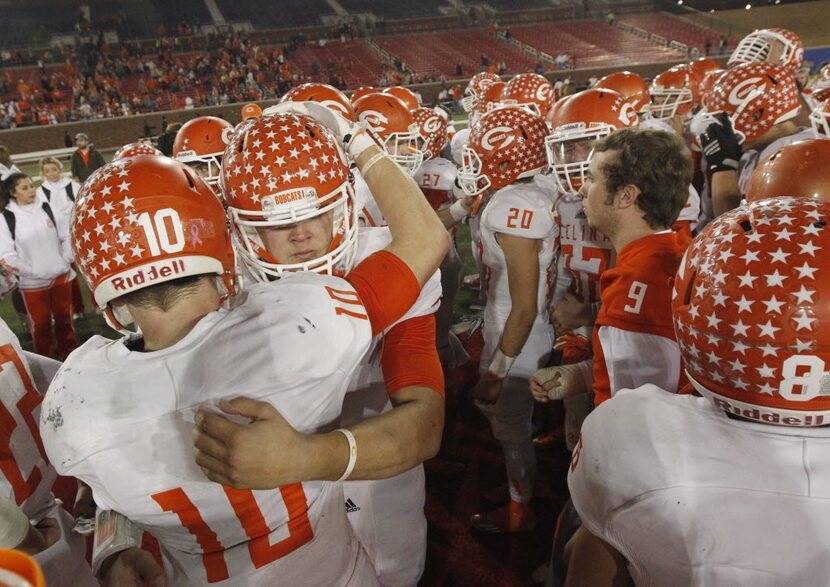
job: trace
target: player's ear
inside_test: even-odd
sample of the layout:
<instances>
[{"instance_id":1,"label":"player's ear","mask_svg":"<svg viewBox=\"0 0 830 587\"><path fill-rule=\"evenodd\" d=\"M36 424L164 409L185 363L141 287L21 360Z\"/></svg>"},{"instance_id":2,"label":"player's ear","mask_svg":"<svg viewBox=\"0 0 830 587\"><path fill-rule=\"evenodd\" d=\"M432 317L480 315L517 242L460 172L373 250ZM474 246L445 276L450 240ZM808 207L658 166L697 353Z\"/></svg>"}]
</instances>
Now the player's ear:
<instances>
[{"instance_id":1,"label":"player's ear","mask_svg":"<svg viewBox=\"0 0 830 587\"><path fill-rule=\"evenodd\" d=\"M617 196L618 204L620 208L628 208L635 205L640 194L640 189L635 185L631 184L627 184L618 189Z\"/></svg>"}]
</instances>

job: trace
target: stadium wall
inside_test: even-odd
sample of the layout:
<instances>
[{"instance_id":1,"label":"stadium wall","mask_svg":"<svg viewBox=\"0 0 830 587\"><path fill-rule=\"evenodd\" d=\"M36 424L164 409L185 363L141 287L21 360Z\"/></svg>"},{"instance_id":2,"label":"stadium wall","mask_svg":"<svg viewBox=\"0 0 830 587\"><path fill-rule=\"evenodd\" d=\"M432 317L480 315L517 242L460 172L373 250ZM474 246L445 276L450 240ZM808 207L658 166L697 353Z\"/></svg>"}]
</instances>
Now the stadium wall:
<instances>
[{"instance_id":1,"label":"stadium wall","mask_svg":"<svg viewBox=\"0 0 830 587\"><path fill-rule=\"evenodd\" d=\"M68 132L71 137L78 132L85 132L99 150L117 148L144 136L145 125L152 127L152 136L165 131L161 126L163 116L170 123L187 121L198 116L219 116L234 124L241 120L241 104L232 104L226 106L197 108L186 110L162 111L154 113L45 126L36 126L0 131L0 143L8 147L11 153L19 154L58 148L64 146L64 133ZM550 72L545 76L552 81L570 76L577 86L584 85L591 76L599 77L621 69L618 65L612 67ZM686 59L679 55L676 61L643 65L633 64L626 68L649 78ZM441 88L440 83L409 85L412 90L420 92L425 103L432 104ZM447 82L451 87L458 84L465 88L468 79ZM276 102L272 100L258 103L263 108ZM503 76L506 80L512 76Z\"/></svg>"}]
</instances>

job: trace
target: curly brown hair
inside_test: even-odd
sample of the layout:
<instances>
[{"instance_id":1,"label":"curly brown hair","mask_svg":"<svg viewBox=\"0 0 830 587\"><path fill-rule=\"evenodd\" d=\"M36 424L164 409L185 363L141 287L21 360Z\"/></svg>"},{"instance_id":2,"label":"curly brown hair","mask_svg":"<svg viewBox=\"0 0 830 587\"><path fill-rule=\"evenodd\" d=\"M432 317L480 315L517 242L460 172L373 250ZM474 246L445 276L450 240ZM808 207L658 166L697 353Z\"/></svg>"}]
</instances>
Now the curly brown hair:
<instances>
[{"instance_id":1,"label":"curly brown hair","mask_svg":"<svg viewBox=\"0 0 830 587\"><path fill-rule=\"evenodd\" d=\"M618 130L594 144L594 152L614 151L618 156L603 166L606 177L606 186L612 202L614 194L627 185L634 185L641 191L637 200L638 207L643 211L643 217L652 229L668 229L677 219L688 198L693 169L691 158L679 137L672 133L648 129L627 128Z\"/></svg>"}]
</instances>

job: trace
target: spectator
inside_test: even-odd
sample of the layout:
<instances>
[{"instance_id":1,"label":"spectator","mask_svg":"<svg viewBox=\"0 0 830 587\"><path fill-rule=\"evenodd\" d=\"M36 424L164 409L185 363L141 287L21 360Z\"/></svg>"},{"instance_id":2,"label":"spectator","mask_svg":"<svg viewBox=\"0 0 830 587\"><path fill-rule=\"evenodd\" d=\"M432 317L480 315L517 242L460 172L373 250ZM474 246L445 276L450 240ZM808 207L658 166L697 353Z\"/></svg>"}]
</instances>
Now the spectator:
<instances>
[{"instance_id":1,"label":"spectator","mask_svg":"<svg viewBox=\"0 0 830 587\"><path fill-rule=\"evenodd\" d=\"M71 165L71 171L73 179L81 184L97 169L105 164L103 157L90 142L87 134L80 132L75 135L75 142L78 149L72 154Z\"/></svg>"},{"instance_id":2,"label":"spectator","mask_svg":"<svg viewBox=\"0 0 830 587\"><path fill-rule=\"evenodd\" d=\"M721 35L720 40L719 38L718 50L720 54L722 54L726 51L728 43L728 39L725 35Z\"/></svg>"},{"instance_id":3,"label":"spectator","mask_svg":"<svg viewBox=\"0 0 830 587\"><path fill-rule=\"evenodd\" d=\"M0 181L4 180L11 174L16 172L19 173L20 171L12 162L10 153L8 149L5 145L0 145Z\"/></svg>"},{"instance_id":4,"label":"spectator","mask_svg":"<svg viewBox=\"0 0 830 587\"><path fill-rule=\"evenodd\" d=\"M537 61L534 68L534 72L537 74L542 75L545 73L545 68L543 63L540 59L539 61Z\"/></svg>"},{"instance_id":5,"label":"spectator","mask_svg":"<svg viewBox=\"0 0 830 587\"><path fill-rule=\"evenodd\" d=\"M711 40L707 37L705 41L704 48L705 46L705 56L709 56L711 52L712 44Z\"/></svg>"},{"instance_id":6,"label":"spectator","mask_svg":"<svg viewBox=\"0 0 830 587\"><path fill-rule=\"evenodd\" d=\"M73 146L73 142L71 137L69 134L68 130L65 130L64 135L64 141L65 147L69 148Z\"/></svg>"},{"instance_id":7,"label":"spectator","mask_svg":"<svg viewBox=\"0 0 830 587\"><path fill-rule=\"evenodd\" d=\"M4 219L0 223L0 257L17 274L29 321L35 353L63 360L77 345L71 317L71 279L75 276L70 266L73 256L69 243L68 224L62 217L56 216L49 204L38 198L32 179L27 175L19 172L10 174L0 185L0 206ZM56 338L57 354L52 350ZM53 320L55 329L54 338L52 332Z\"/></svg>"},{"instance_id":8,"label":"spectator","mask_svg":"<svg viewBox=\"0 0 830 587\"><path fill-rule=\"evenodd\" d=\"M40 168L43 181L37 191L38 199L48 203L56 216L63 217L58 221L69 223L74 205L75 197L79 193L80 185L70 179L63 176L63 165L61 161L53 157L48 157L40 160ZM73 277L71 282L72 288L72 297L73 319L84 317L84 303L79 284L77 279Z\"/></svg>"},{"instance_id":9,"label":"spectator","mask_svg":"<svg viewBox=\"0 0 830 587\"><path fill-rule=\"evenodd\" d=\"M613 27L615 23L615 14L611 11L609 11L606 15L606 20L608 24L608 25Z\"/></svg>"},{"instance_id":10,"label":"spectator","mask_svg":"<svg viewBox=\"0 0 830 587\"><path fill-rule=\"evenodd\" d=\"M461 63L457 63L455 67L455 74L457 78L462 78L464 74L463 73L463 68Z\"/></svg>"},{"instance_id":11,"label":"spectator","mask_svg":"<svg viewBox=\"0 0 830 587\"><path fill-rule=\"evenodd\" d=\"M165 156L172 157L173 147L176 135L183 124L182 123L175 123L171 123L167 125L164 132L158 137L157 147Z\"/></svg>"}]
</instances>

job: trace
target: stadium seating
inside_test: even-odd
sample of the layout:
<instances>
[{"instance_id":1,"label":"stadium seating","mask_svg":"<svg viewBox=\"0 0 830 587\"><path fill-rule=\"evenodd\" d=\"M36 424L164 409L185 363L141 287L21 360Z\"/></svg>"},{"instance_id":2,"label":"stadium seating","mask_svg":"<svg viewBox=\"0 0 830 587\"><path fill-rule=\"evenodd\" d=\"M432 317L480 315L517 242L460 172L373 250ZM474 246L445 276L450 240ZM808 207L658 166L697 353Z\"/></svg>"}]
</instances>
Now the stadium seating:
<instances>
[{"instance_id":1,"label":"stadium seating","mask_svg":"<svg viewBox=\"0 0 830 587\"><path fill-rule=\"evenodd\" d=\"M337 74L343 76L349 88L354 88L364 85L374 85L378 82L383 66L379 57L372 51L365 46L362 40L342 42L329 42L323 47L313 44L301 46L295 52L291 61L311 79L328 83L327 73L327 64L330 60L335 64ZM312 77L312 63L316 60L319 65L321 74Z\"/></svg>"},{"instance_id":2,"label":"stadium seating","mask_svg":"<svg viewBox=\"0 0 830 587\"><path fill-rule=\"evenodd\" d=\"M217 6L224 17L228 22L243 21L249 21L257 28L285 28L311 26L321 25L320 15L333 13L331 7L323 0L282 0L278 3L268 0L247 0L243 2L236 0L216 0Z\"/></svg>"},{"instance_id":3,"label":"stadium seating","mask_svg":"<svg viewBox=\"0 0 830 587\"><path fill-rule=\"evenodd\" d=\"M511 33L514 38L554 57L561 53L567 53L573 57L575 67L598 67L622 65L637 62L654 62L671 60L678 56L677 52L666 47L660 47L651 42L607 25L598 21L576 21L567 23L524 26L511 28Z\"/></svg>"},{"instance_id":4,"label":"stadium seating","mask_svg":"<svg viewBox=\"0 0 830 587\"><path fill-rule=\"evenodd\" d=\"M667 14L656 13L620 17L620 22L640 28L646 31L663 37L670 41L674 40L684 44L691 48L696 48L700 51L704 51L707 38L713 46L717 46L718 36L711 32L675 18Z\"/></svg>"},{"instance_id":5,"label":"stadium seating","mask_svg":"<svg viewBox=\"0 0 830 587\"><path fill-rule=\"evenodd\" d=\"M339 2L348 12L355 13L370 12L379 17L390 19L400 19L435 16L439 14L438 7L447 3L441 0L340 0Z\"/></svg>"},{"instance_id":6,"label":"stadium seating","mask_svg":"<svg viewBox=\"0 0 830 587\"><path fill-rule=\"evenodd\" d=\"M464 75L471 75L481 69L481 54L487 54L492 65L503 59L510 74L532 70L535 64L535 59L520 50L497 41L485 31L454 31L443 33L385 37L376 39L379 46L401 59L419 75L427 75L435 71L455 78L456 64L462 64Z\"/></svg>"}]
</instances>

